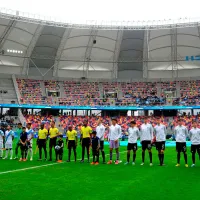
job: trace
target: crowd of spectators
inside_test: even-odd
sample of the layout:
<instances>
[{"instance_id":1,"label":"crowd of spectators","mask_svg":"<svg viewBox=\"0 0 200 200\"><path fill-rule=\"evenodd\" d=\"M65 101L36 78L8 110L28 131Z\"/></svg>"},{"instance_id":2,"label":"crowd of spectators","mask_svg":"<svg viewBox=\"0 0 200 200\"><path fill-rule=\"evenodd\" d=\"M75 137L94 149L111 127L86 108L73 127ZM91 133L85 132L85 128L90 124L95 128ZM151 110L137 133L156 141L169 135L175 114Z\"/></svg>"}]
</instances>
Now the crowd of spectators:
<instances>
[{"instance_id":1,"label":"crowd of spectators","mask_svg":"<svg viewBox=\"0 0 200 200\"><path fill-rule=\"evenodd\" d=\"M59 104L62 105L77 105L79 106L84 105L82 106L88 105L93 106L95 105L99 105L103 104L103 100L101 99L100 98L100 94L99 87L97 82L82 82L68 81L64 81L63 86L64 86L65 96L67 96L63 98L59 98Z\"/></svg>"},{"instance_id":2,"label":"crowd of spectators","mask_svg":"<svg viewBox=\"0 0 200 200\"><path fill-rule=\"evenodd\" d=\"M50 123L53 121L55 121L55 118L52 116L51 115L43 116L39 114L37 115L33 115L29 114L24 116L26 120L26 123L31 123L32 125L33 130L36 131L40 128L41 123L43 123L44 124L46 129L49 129L50 127Z\"/></svg>"},{"instance_id":3,"label":"crowd of spectators","mask_svg":"<svg viewBox=\"0 0 200 200\"><path fill-rule=\"evenodd\" d=\"M49 81L44 81L44 84L45 88L51 91L58 91L60 88L59 83L57 81L51 80L47 80Z\"/></svg>"},{"instance_id":4,"label":"crowd of spectators","mask_svg":"<svg viewBox=\"0 0 200 200\"><path fill-rule=\"evenodd\" d=\"M48 129L50 128L50 122L58 120L57 121L58 126L62 133L66 132L69 126L71 126L80 133L80 130L84 120L87 119L89 123L87 124L92 127L94 131L97 126L97 122L99 118L101 118L103 122L103 124L106 128L105 137L107 137L108 132L108 128L111 123L111 118L107 116L103 117L95 116L78 116L60 115L57 120L57 118L50 115L45 116L41 116L40 114L36 115L32 115L28 114L30 115L25 115L26 121L28 123L32 123L32 127L36 132L39 128L41 123L45 123L45 128ZM167 127L168 133L170 136L173 132L173 130L178 124L178 119L182 118L183 122L183 126L184 124L188 129L189 131L192 127L192 122L195 121L200 122L200 115L195 116L193 115L188 115L190 116L184 115L186 116L162 117L161 116L161 120L163 124ZM118 124L121 125L122 129L122 136L127 134L127 130L130 126L130 122L134 120L135 121L137 126L140 127L140 126L144 121L144 116L139 116L135 117L131 116L119 116L121 117L117 117ZM150 123L154 126L156 125L157 121L157 117L151 116L149 116L148 121Z\"/></svg>"},{"instance_id":5,"label":"crowd of spectators","mask_svg":"<svg viewBox=\"0 0 200 200\"><path fill-rule=\"evenodd\" d=\"M200 101L200 80L190 81L178 81L153 82L100 82L102 83L94 82L87 82L65 81L63 83L64 94L61 94L61 97L54 96L58 99L55 101L49 95L44 96L42 95L41 86L41 80L21 79L17 79L18 87L21 95L20 104L39 104L52 105L53 101L57 102L55 104L71 106L94 106L98 105L101 106L103 105L108 106L112 105L123 106L144 106L165 105L172 102L173 105L199 105ZM44 81L45 89L49 91L57 91L61 92L59 82L54 80ZM172 92L176 97L177 93L177 83L181 84L180 85L180 97L176 98L173 98L173 102L168 96L168 92ZM158 94L158 87L160 91ZM102 85L102 90L100 86L100 85Z\"/></svg>"},{"instance_id":6,"label":"crowd of spectators","mask_svg":"<svg viewBox=\"0 0 200 200\"><path fill-rule=\"evenodd\" d=\"M99 116L71 116L63 115L59 117L59 126L64 130L66 130L68 126L74 126L72 127L78 130L79 130L85 119L88 119L89 123L90 126L94 129L96 128L98 119L99 119ZM137 117L125 116L121 116L117 118L119 126L120 124L123 132L126 132L132 120L135 120L138 127L143 123L144 119L144 117ZM107 116L103 117L101 117L103 121L104 126L108 127L109 126L111 122L111 118ZM150 118L149 116L149 122L153 124L154 126L156 123L156 118L151 116ZM168 126L169 118L166 118L162 117L162 120L165 125Z\"/></svg>"},{"instance_id":7,"label":"crowd of spectators","mask_svg":"<svg viewBox=\"0 0 200 200\"><path fill-rule=\"evenodd\" d=\"M117 100L117 105L123 105L127 106L136 105L140 106L147 105L163 105L167 102L166 101L165 97L158 97L157 92L157 87L155 82L133 82L129 83L127 82L123 82L125 83L121 83L123 98Z\"/></svg>"},{"instance_id":8,"label":"crowd of spectators","mask_svg":"<svg viewBox=\"0 0 200 200\"><path fill-rule=\"evenodd\" d=\"M199 80L196 80L192 81L180 81L180 93L181 97L174 99L173 104L174 105L187 105L185 106L194 105L199 105L200 103L200 82Z\"/></svg>"},{"instance_id":9,"label":"crowd of spectators","mask_svg":"<svg viewBox=\"0 0 200 200\"><path fill-rule=\"evenodd\" d=\"M52 103L52 99L49 97L43 96L42 94L40 82L42 82L38 80L24 79L17 79L18 88L21 96L20 103L23 104L40 104L51 105Z\"/></svg>"}]
</instances>

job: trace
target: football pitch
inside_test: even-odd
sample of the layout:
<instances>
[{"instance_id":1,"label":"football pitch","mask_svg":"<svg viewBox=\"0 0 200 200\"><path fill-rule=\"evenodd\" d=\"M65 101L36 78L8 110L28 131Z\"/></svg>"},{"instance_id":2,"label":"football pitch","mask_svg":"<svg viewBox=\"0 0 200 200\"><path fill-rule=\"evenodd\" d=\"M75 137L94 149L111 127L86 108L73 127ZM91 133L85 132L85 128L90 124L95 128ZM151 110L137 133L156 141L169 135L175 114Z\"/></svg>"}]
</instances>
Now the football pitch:
<instances>
[{"instance_id":1,"label":"football pitch","mask_svg":"<svg viewBox=\"0 0 200 200\"><path fill-rule=\"evenodd\" d=\"M123 162L118 165L105 165L101 164L97 166L92 166L87 163L80 164L79 161L68 163L67 162L59 163L44 161L37 161L38 155L36 154L33 161L21 162L14 160L0 160L0 200L14 200L18 199L31 200L69 199L80 200L88 200L92 199L96 200L119 199L130 199L149 200L162 199L166 200L181 199L190 199L194 200L199 199L200 175L200 162L197 155L196 158L196 168L185 168L183 159L183 155L181 155L181 165L179 168L175 167L176 161L176 153L174 147L167 147L165 153L165 166L162 167L158 166L158 157L155 148L153 148L153 166L149 167L149 160L147 151L146 153L146 161L144 166L140 166L141 160L141 148L140 146L137 153L136 166L129 165L124 167L124 163L126 160L126 147L120 147L120 158ZM188 146L188 159L189 167L191 164L191 155ZM108 152L109 154L108 146L105 146L106 158L109 159ZM81 149L79 145L78 150L78 158L81 158ZM67 158L67 151L65 147L64 156L64 162ZM99 160L102 161L101 155ZM72 161L73 159L73 151L72 153ZM115 155L112 156L115 160Z\"/></svg>"}]
</instances>

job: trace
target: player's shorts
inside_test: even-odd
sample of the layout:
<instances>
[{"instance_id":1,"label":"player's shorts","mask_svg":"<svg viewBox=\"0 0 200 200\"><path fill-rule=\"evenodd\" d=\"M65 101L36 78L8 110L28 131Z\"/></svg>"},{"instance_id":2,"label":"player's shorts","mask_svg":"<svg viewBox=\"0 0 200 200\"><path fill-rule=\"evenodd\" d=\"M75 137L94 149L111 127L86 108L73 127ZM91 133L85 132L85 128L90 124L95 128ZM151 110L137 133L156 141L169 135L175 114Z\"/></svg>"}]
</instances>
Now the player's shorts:
<instances>
[{"instance_id":1,"label":"player's shorts","mask_svg":"<svg viewBox=\"0 0 200 200\"><path fill-rule=\"evenodd\" d=\"M149 140L145 140L141 142L142 146L142 150L147 150L145 149L151 150L152 148L151 141Z\"/></svg>"},{"instance_id":2,"label":"player's shorts","mask_svg":"<svg viewBox=\"0 0 200 200\"><path fill-rule=\"evenodd\" d=\"M39 138L38 143L39 148L46 148L46 139L40 139Z\"/></svg>"},{"instance_id":3,"label":"player's shorts","mask_svg":"<svg viewBox=\"0 0 200 200\"><path fill-rule=\"evenodd\" d=\"M0 149L4 148L3 147L3 142L0 142Z\"/></svg>"},{"instance_id":4,"label":"player's shorts","mask_svg":"<svg viewBox=\"0 0 200 200\"><path fill-rule=\"evenodd\" d=\"M12 143L5 143L5 149L12 149Z\"/></svg>"},{"instance_id":5,"label":"player's shorts","mask_svg":"<svg viewBox=\"0 0 200 200\"><path fill-rule=\"evenodd\" d=\"M76 148L75 140L69 140L68 143L68 149L75 148Z\"/></svg>"},{"instance_id":6,"label":"player's shorts","mask_svg":"<svg viewBox=\"0 0 200 200\"><path fill-rule=\"evenodd\" d=\"M131 151L129 150L137 151L137 143L128 143L127 150L128 150Z\"/></svg>"},{"instance_id":7,"label":"player's shorts","mask_svg":"<svg viewBox=\"0 0 200 200\"><path fill-rule=\"evenodd\" d=\"M192 143L191 148L191 152L193 153L197 153L195 152L200 153L200 145L193 145Z\"/></svg>"},{"instance_id":8,"label":"player's shorts","mask_svg":"<svg viewBox=\"0 0 200 200\"><path fill-rule=\"evenodd\" d=\"M49 147L55 147L56 146L56 142L57 138L56 137L54 138L50 138L49 145Z\"/></svg>"},{"instance_id":9,"label":"player's shorts","mask_svg":"<svg viewBox=\"0 0 200 200\"><path fill-rule=\"evenodd\" d=\"M104 141L100 141L100 150L103 150L104 148Z\"/></svg>"},{"instance_id":10,"label":"player's shorts","mask_svg":"<svg viewBox=\"0 0 200 200\"><path fill-rule=\"evenodd\" d=\"M116 143L114 140L110 140L110 148L116 149L119 148L119 139Z\"/></svg>"},{"instance_id":11,"label":"player's shorts","mask_svg":"<svg viewBox=\"0 0 200 200\"><path fill-rule=\"evenodd\" d=\"M82 141L82 146L84 146L89 147L91 142L90 139L91 138L83 138Z\"/></svg>"},{"instance_id":12,"label":"player's shorts","mask_svg":"<svg viewBox=\"0 0 200 200\"><path fill-rule=\"evenodd\" d=\"M27 142L27 148L30 149L32 148L32 142Z\"/></svg>"},{"instance_id":13,"label":"player's shorts","mask_svg":"<svg viewBox=\"0 0 200 200\"><path fill-rule=\"evenodd\" d=\"M160 141L155 143L156 145L156 150L160 151L161 150L165 150L165 141Z\"/></svg>"},{"instance_id":14,"label":"player's shorts","mask_svg":"<svg viewBox=\"0 0 200 200\"><path fill-rule=\"evenodd\" d=\"M186 142L176 142L176 151L179 152L186 152L187 150L186 146Z\"/></svg>"}]
</instances>

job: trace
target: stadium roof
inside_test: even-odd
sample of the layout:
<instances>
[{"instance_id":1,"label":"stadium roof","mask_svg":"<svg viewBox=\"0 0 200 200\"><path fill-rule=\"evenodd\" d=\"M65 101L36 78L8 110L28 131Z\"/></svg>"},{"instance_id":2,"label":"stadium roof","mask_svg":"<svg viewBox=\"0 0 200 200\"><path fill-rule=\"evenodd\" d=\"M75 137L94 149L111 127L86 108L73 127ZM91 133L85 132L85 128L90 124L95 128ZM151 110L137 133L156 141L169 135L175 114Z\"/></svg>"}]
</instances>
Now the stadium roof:
<instances>
[{"instance_id":1,"label":"stadium roof","mask_svg":"<svg viewBox=\"0 0 200 200\"><path fill-rule=\"evenodd\" d=\"M11 15L3 15L1 12L0 25L0 66L1 72L21 74L35 74L35 71L44 76L51 72L53 76L64 77L73 77L78 78L82 77L97 78L107 78L126 77L130 78L132 71L142 77L144 77L144 71L147 67L150 77L156 77L157 72L164 72L181 70L184 71L190 69L200 69L200 61L195 61L189 62L185 60L185 56L196 56L200 55L200 28L198 23L192 27L184 27L184 23L180 29L175 26L167 29L160 29L158 25L158 30L141 29L113 29L107 30L92 26L85 28L54 26L49 26L48 23L41 22L33 23L33 19ZM13 67L11 70L4 67Z\"/></svg>"}]
</instances>

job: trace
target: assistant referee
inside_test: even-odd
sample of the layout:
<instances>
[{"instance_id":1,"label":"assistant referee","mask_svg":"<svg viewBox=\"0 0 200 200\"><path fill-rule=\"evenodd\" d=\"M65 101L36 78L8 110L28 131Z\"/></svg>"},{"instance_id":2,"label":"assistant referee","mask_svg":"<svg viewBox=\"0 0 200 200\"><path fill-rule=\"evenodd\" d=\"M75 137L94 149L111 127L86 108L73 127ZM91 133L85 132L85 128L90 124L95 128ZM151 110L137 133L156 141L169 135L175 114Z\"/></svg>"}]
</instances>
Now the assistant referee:
<instances>
[{"instance_id":1,"label":"assistant referee","mask_svg":"<svg viewBox=\"0 0 200 200\"><path fill-rule=\"evenodd\" d=\"M59 131L58 128L55 127L55 123L53 120L51 123L51 128L49 130L50 141L49 142L49 161L52 161L52 149L54 146L54 152L55 150L55 149L57 137L59 135ZM55 153L56 155L56 152Z\"/></svg>"},{"instance_id":2,"label":"assistant referee","mask_svg":"<svg viewBox=\"0 0 200 200\"><path fill-rule=\"evenodd\" d=\"M42 148L44 149L45 157L45 161L47 158L46 142L48 133L47 129L44 128L44 124L41 124L40 128L38 132L38 141L39 155L39 159L37 160L41 161L42 159Z\"/></svg>"},{"instance_id":3,"label":"assistant referee","mask_svg":"<svg viewBox=\"0 0 200 200\"><path fill-rule=\"evenodd\" d=\"M81 129L81 139L80 141L82 145L82 160L79 162L84 162L85 149L85 147L87 151L88 163L91 161L89 159L90 155L89 150L91 142L91 137L92 129L89 125L88 127L88 120L85 119L83 123L83 125Z\"/></svg>"},{"instance_id":4,"label":"assistant referee","mask_svg":"<svg viewBox=\"0 0 200 200\"><path fill-rule=\"evenodd\" d=\"M68 130L66 134L66 142L68 150L68 158L67 162L70 162L71 152L72 148L74 153L74 159L76 163L76 154L77 140L78 142L77 135L77 131L73 129L72 130L72 126L70 126L69 125Z\"/></svg>"}]
</instances>

